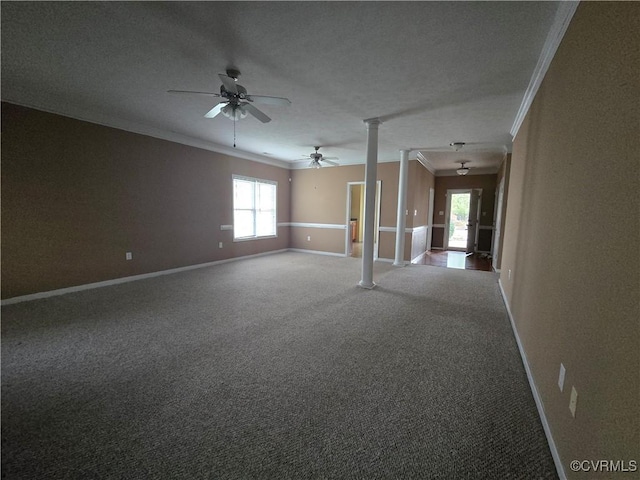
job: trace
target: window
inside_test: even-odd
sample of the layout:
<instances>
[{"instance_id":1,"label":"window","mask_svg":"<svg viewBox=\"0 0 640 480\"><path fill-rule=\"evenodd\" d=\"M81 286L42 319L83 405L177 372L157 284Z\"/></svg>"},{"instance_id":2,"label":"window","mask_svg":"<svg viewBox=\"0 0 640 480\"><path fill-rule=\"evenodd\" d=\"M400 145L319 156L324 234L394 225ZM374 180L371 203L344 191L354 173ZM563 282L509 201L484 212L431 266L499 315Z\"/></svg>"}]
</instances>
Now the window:
<instances>
[{"instance_id":1,"label":"window","mask_svg":"<svg viewBox=\"0 0 640 480\"><path fill-rule=\"evenodd\" d=\"M234 240L252 239L262 237L277 236L276 223L276 212L277 182L233 175Z\"/></svg>"}]
</instances>

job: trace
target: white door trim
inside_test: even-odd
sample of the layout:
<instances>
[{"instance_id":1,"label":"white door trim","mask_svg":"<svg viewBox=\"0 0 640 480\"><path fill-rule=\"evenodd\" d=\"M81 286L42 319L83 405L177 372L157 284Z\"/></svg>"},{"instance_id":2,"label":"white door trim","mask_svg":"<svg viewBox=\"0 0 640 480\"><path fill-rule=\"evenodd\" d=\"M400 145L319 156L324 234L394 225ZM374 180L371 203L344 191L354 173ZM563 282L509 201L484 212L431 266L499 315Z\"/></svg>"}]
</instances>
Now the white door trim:
<instances>
[{"instance_id":1,"label":"white door trim","mask_svg":"<svg viewBox=\"0 0 640 480\"><path fill-rule=\"evenodd\" d=\"M346 186L347 190L346 213L345 218L345 251L344 256L350 256L351 248L350 230L351 208L351 186L356 185L365 185L365 181L358 181L354 182L347 182ZM381 194L381 180L377 180L376 185L376 213L373 220L378 222L375 229L374 246L374 260L378 258L380 223L380 208L381 204L380 200Z\"/></svg>"}]
</instances>

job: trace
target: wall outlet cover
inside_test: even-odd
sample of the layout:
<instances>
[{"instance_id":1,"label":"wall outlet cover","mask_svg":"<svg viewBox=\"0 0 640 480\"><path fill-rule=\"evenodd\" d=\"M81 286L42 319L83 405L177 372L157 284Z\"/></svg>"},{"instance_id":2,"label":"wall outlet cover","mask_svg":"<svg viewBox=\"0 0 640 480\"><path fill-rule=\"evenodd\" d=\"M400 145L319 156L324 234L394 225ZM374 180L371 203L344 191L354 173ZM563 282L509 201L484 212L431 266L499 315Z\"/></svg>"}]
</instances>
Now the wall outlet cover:
<instances>
[{"instance_id":1,"label":"wall outlet cover","mask_svg":"<svg viewBox=\"0 0 640 480\"><path fill-rule=\"evenodd\" d=\"M570 401L569 408L572 415L575 419L576 410L577 406L577 401L578 395L577 391L573 385L572 387Z\"/></svg>"},{"instance_id":2,"label":"wall outlet cover","mask_svg":"<svg viewBox=\"0 0 640 480\"><path fill-rule=\"evenodd\" d=\"M563 391L564 384L565 378L566 370L563 364L561 362L560 367L558 385L561 392Z\"/></svg>"},{"instance_id":3,"label":"wall outlet cover","mask_svg":"<svg viewBox=\"0 0 640 480\"><path fill-rule=\"evenodd\" d=\"M126 260L132 260L132 252L126 252Z\"/></svg>"}]
</instances>

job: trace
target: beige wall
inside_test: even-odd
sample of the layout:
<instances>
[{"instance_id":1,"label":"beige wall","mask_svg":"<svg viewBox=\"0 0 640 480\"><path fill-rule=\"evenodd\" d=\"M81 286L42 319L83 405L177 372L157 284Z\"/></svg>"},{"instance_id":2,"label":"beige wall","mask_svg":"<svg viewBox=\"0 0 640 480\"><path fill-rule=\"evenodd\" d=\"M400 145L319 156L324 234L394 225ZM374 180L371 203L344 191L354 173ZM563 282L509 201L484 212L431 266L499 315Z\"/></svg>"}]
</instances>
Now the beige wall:
<instances>
[{"instance_id":1,"label":"beige wall","mask_svg":"<svg viewBox=\"0 0 640 480\"><path fill-rule=\"evenodd\" d=\"M409 162L409 185L407 207L409 214L407 221L407 227L422 227L428 225L429 195L429 189L435 187L435 176L430 172L420 163L416 160ZM411 260L417 258L427 250L427 231L425 229L413 233L410 238L410 243L405 243L405 260Z\"/></svg>"},{"instance_id":2,"label":"beige wall","mask_svg":"<svg viewBox=\"0 0 640 480\"><path fill-rule=\"evenodd\" d=\"M292 187L291 222L308 223L345 224L347 200L347 182L364 182L365 165L351 165L316 169L299 169L291 171ZM296 248L337 253L345 253L345 231L331 228L325 229L301 227L292 227L291 240L291 248ZM377 178L381 181L380 216L380 226L395 227L397 202L399 162L377 164ZM380 236L379 254L380 258L394 258L395 236L383 231ZM311 235L311 241L306 240Z\"/></svg>"},{"instance_id":3,"label":"beige wall","mask_svg":"<svg viewBox=\"0 0 640 480\"><path fill-rule=\"evenodd\" d=\"M232 174L238 174L278 181L278 222L345 224L347 182L364 181L364 165L292 171L15 105L2 103L2 299L286 248L297 248L344 254L346 230L338 228L278 227L278 238L233 242L232 231L221 230L220 225L232 225ZM382 181L380 226L395 228L399 162L378 164L378 179ZM408 192L407 209L419 211L418 217L407 217L407 227L425 223L427 205L422 192L433 178L423 167L410 161L411 187ZM395 232L380 232L379 257L393 259L395 252ZM417 238L407 233L404 257L409 260ZM125 252L132 252L133 260L125 260Z\"/></svg>"},{"instance_id":4,"label":"beige wall","mask_svg":"<svg viewBox=\"0 0 640 480\"><path fill-rule=\"evenodd\" d=\"M640 3L586 2L580 4L522 126L514 139L500 283L504 289L557 448L568 478L639 478L638 472L632 474L592 473L573 473L568 465L572 459L640 460L640 220L638 160L638 105L640 61ZM579 394L575 419L569 412L570 391L573 385ZM557 386L560 362L567 368L564 392Z\"/></svg>"},{"instance_id":5,"label":"beige wall","mask_svg":"<svg viewBox=\"0 0 640 480\"><path fill-rule=\"evenodd\" d=\"M510 153L505 156L497 174L496 183L496 203L498 200L497 193L500 182L504 178L503 198L501 212L501 227L500 236L504 238L504 233L506 226L506 209L508 202L508 195L511 159L511 155ZM497 251L493 253L494 257L493 260L493 264L497 270L500 270L503 246L503 238L501 238ZM494 218L497 214L494 209Z\"/></svg>"},{"instance_id":6,"label":"beige wall","mask_svg":"<svg viewBox=\"0 0 640 480\"><path fill-rule=\"evenodd\" d=\"M365 168L364 164L316 169L300 169L291 171L292 185L291 221L301 223L345 224L347 199L347 182L364 182ZM409 213L406 219L406 228L426 225L428 208L428 188L434 184L434 176L416 161L410 161L407 191L407 209ZM334 253L345 253L344 230L329 228L325 229L304 227L292 227L291 240L291 248L322 251ZM395 227L397 222L397 207L399 162L378 163L377 170L377 179L381 181L380 218L380 227ZM380 233L379 250L379 257L383 259L395 259L395 232L384 232ZM411 260L413 252L422 248L421 254L426 247L426 236L422 234L414 235L408 233L405 238L405 261Z\"/></svg>"},{"instance_id":7,"label":"beige wall","mask_svg":"<svg viewBox=\"0 0 640 480\"><path fill-rule=\"evenodd\" d=\"M289 227L280 228L278 238L238 242L232 242L232 231L221 231L219 226L232 224L232 173L278 181L278 222L289 222L290 200L289 170L271 166L60 116L2 103L2 299L11 297L285 248L289 246ZM124 260L127 251L133 252L133 261Z\"/></svg>"}]
</instances>

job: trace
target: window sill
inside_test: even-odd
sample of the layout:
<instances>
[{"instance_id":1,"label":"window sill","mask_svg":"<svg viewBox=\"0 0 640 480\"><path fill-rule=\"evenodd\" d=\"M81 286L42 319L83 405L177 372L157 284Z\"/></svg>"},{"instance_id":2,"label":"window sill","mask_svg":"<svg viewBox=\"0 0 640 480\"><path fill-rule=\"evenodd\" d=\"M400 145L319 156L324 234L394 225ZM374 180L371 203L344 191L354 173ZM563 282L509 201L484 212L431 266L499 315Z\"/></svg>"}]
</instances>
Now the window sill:
<instances>
[{"instance_id":1,"label":"window sill","mask_svg":"<svg viewBox=\"0 0 640 480\"><path fill-rule=\"evenodd\" d=\"M277 235L270 235L268 236L259 236L247 237L235 238L234 237L233 242L242 242L256 240L267 239L276 238L279 236Z\"/></svg>"}]
</instances>

